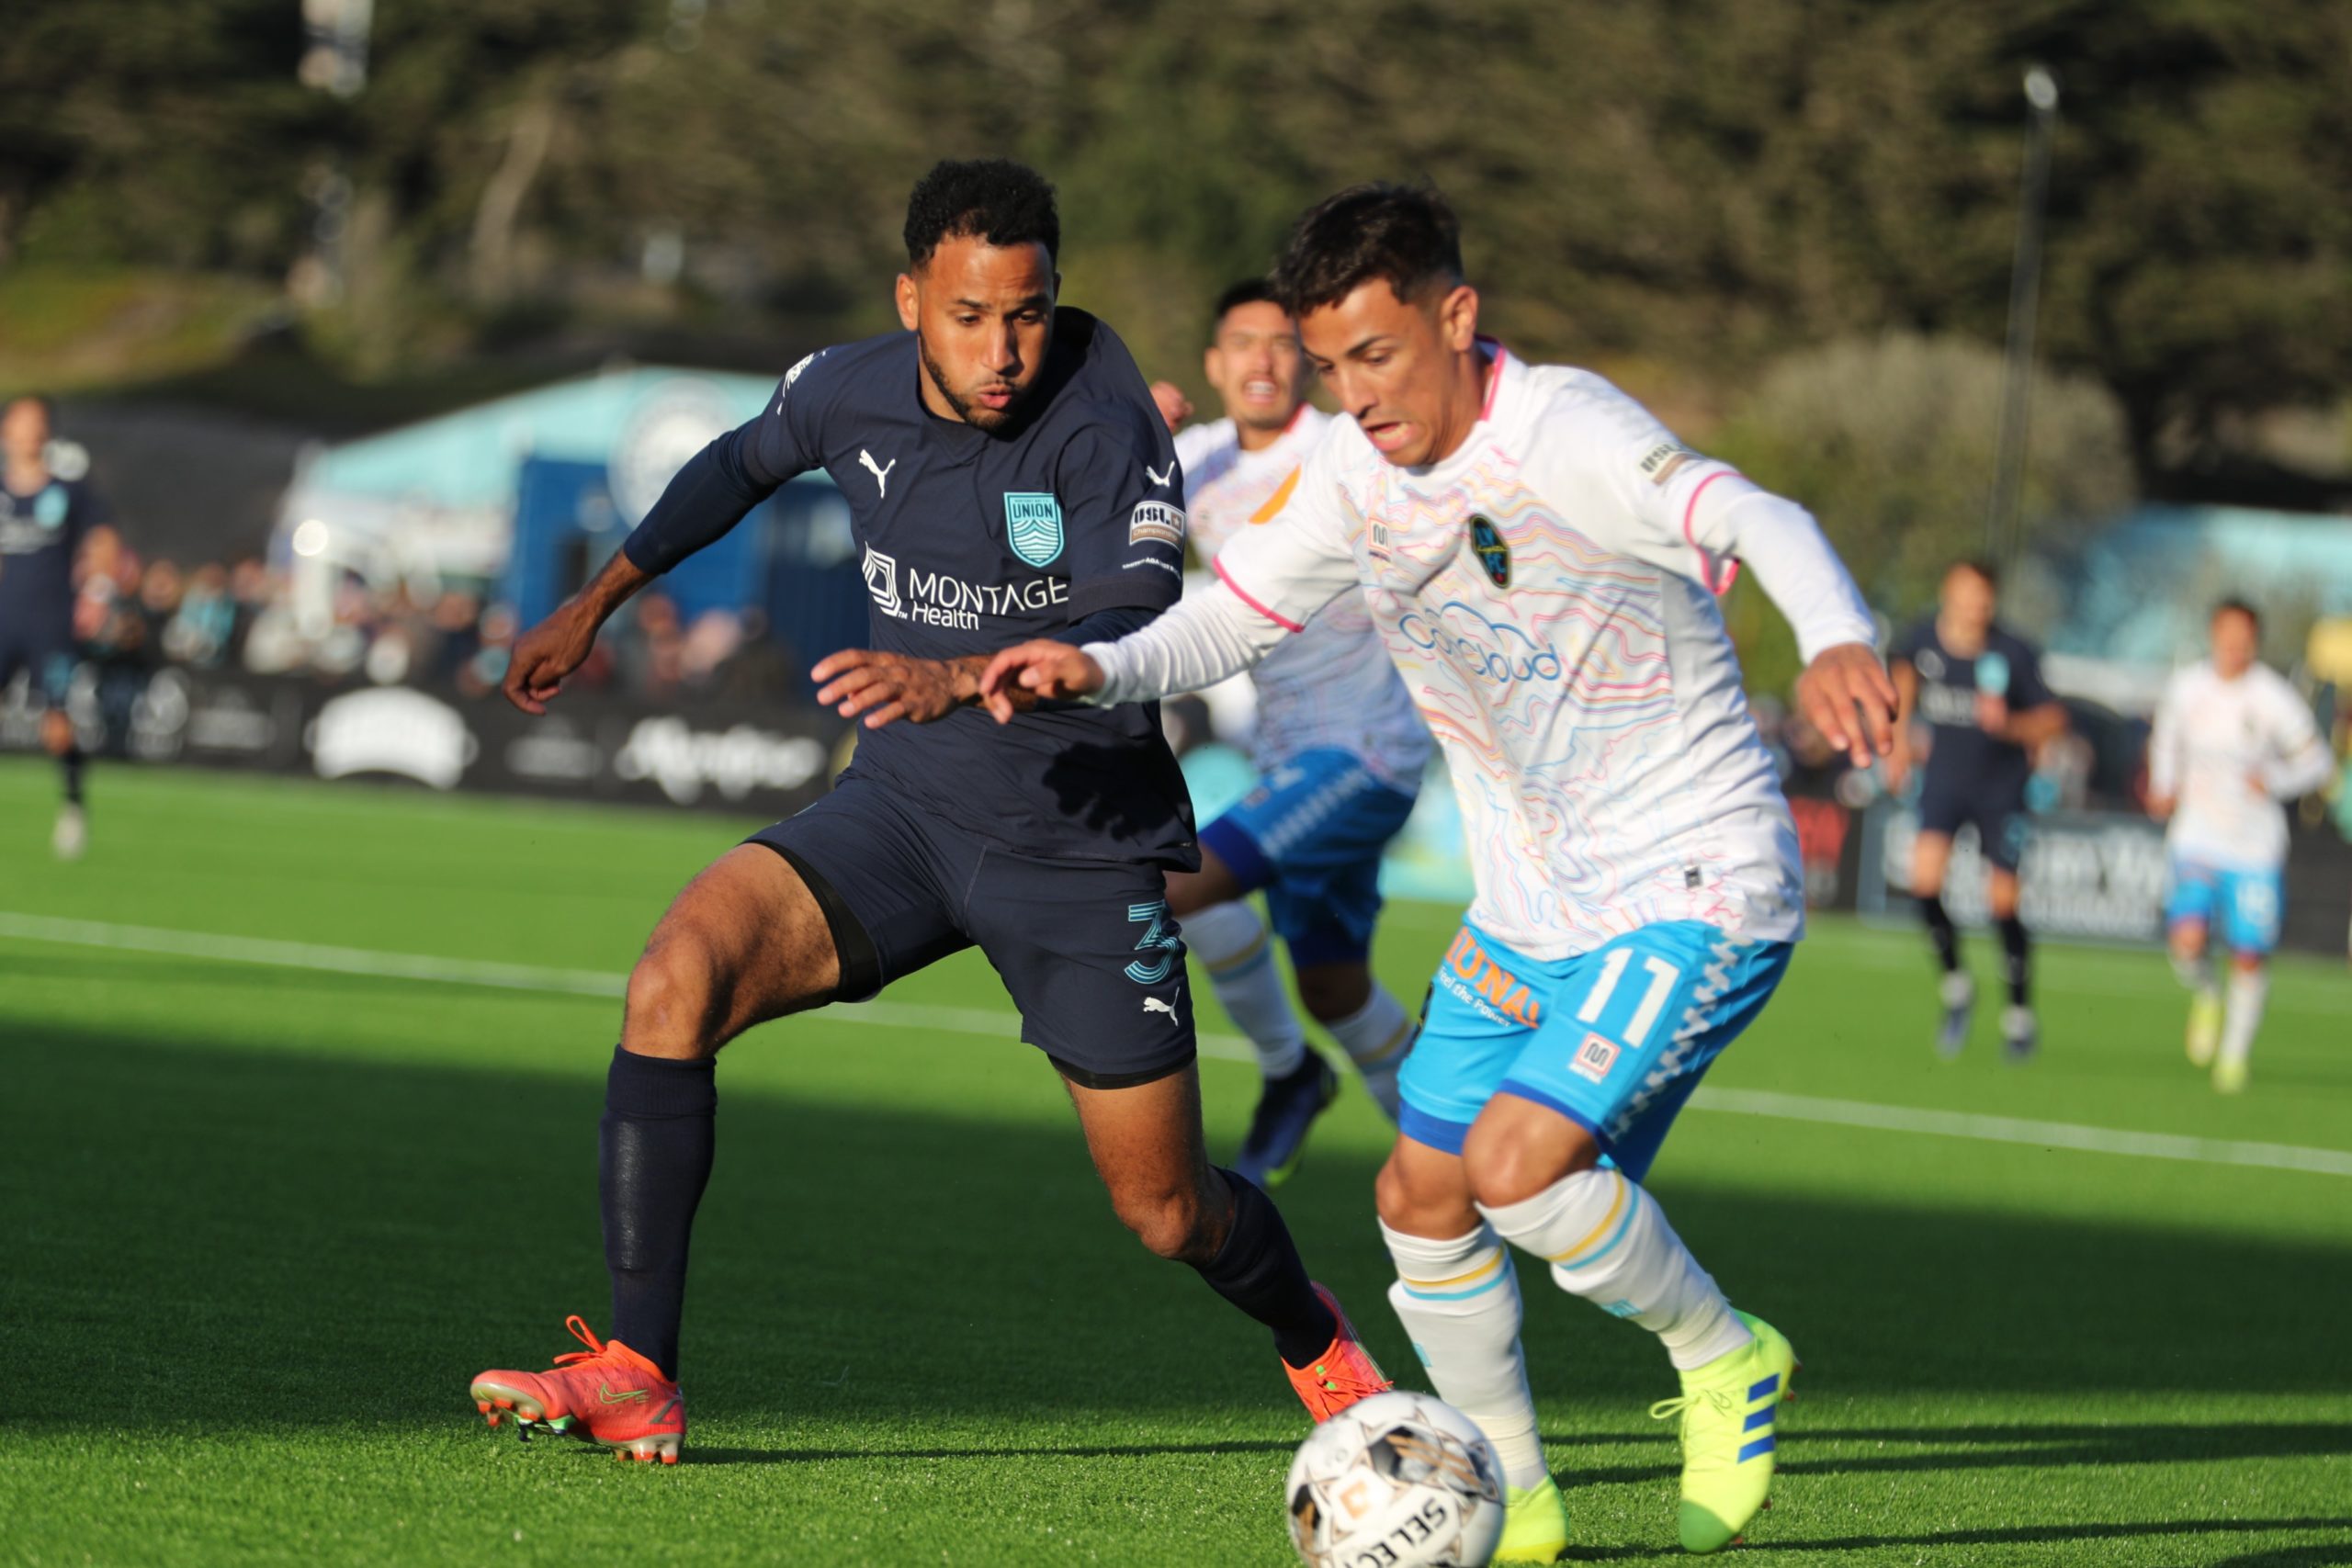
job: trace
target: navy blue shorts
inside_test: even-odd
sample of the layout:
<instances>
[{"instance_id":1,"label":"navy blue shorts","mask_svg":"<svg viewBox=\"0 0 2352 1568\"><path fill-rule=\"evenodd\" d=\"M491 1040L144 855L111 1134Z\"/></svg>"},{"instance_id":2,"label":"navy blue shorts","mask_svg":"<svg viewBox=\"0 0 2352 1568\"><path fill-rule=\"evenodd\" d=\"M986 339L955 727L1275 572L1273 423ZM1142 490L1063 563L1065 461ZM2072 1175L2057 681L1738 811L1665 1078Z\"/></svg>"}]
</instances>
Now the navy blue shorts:
<instances>
[{"instance_id":1,"label":"navy blue shorts","mask_svg":"<svg viewBox=\"0 0 2352 1568\"><path fill-rule=\"evenodd\" d=\"M0 689L11 684L19 671L28 671L32 700L51 707L62 707L76 658L72 643L0 636Z\"/></svg>"},{"instance_id":2,"label":"navy blue shorts","mask_svg":"<svg viewBox=\"0 0 2352 1568\"><path fill-rule=\"evenodd\" d=\"M1923 783L1918 807L1918 831L1952 836L1965 824L1976 825L1981 852L1995 867L2013 873L2018 870L2030 823L2023 786L2003 784L1987 790L1978 779L1939 780L1931 770Z\"/></svg>"},{"instance_id":3,"label":"navy blue shorts","mask_svg":"<svg viewBox=\"0 0 2352 1568\"><path fill-rule=\"evenodd\" d=\"M828 918L842 964L841 1001L865 1000L890 983L968 946L980 947L1022 1014L1023 1041L1043 1050L1066 1077L1086 1088L1122 1088L1166 1077L1196 1059L1194 1028L1179 926L1167 908L1163 868L1157 863L1057 861L1015 854L956 828L911 803L888 784L851 773L820 801L747 840L777 852L798 870Z\"/></svg>"}]
</instances>

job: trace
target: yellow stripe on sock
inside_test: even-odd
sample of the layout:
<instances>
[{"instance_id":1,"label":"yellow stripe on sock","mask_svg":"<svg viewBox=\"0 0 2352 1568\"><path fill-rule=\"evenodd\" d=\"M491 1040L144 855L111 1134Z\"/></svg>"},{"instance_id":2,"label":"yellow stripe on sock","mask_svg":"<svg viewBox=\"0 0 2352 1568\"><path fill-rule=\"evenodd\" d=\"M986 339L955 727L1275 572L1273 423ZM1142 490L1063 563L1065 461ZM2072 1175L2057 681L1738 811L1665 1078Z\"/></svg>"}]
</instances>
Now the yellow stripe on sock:
<instances>
[{"instance_id":1,"label":"yellow stripe on sock","mask_svg":"<svg viewBox=\"0 0 2352 1568\"><path fill-rule=\"evenodd\" d=\"M1213 975L1227 974L1249 964L1265 950L1268 940L1267 933L1261 929L1251 943L1241 953L1220 962L1203 960Z\"/></svg>"},{"instance_id":2,"label":"yellow stripe on sock","mask_svg":"<svg viewBox=\"0 0 2352 1568\"><path fill-rule=\"evenodd\" d=\"M1496 1272L1504 1264L1506 1253L1498 1247L1487 1262L1469 1271L1452 1278L1433 1280L1424 1280L1399 1274L1399 1278L1409 1287L1423 1290L1432 1290L1473 1283Z\"/></svg>"},{"instance_id":3,"label":"yellow stripe on sock","mask_svg":"<svg viewBox=\"0 0 2352 1568\"><path fill-rule=\"evenodd\" d=\"M1615 1224L1627 1200L1629 1186L1622 1175L1612 1170L1611 1174L1616 1182L1615 1197L1603 1220L1586 1235L1566 1251L1550 1257L1552 1262L1566 1264L1600 1241Z\"/></svg>"},{"instance_id":4,"label":"yellow stripe on sock","mask_svg":"<svg viewBox=\"0 0 2352 1568\"><path fill-rule=\"evenodd\" d=\"M1356 1058L1359 1065L1367 1066L1379 1065L1400 1052L1414 1035L1416 1029L1415 1021L1408 1018L1388 1042L1378 1050L1363 1057Z\"/></svg>"}]
</instances>

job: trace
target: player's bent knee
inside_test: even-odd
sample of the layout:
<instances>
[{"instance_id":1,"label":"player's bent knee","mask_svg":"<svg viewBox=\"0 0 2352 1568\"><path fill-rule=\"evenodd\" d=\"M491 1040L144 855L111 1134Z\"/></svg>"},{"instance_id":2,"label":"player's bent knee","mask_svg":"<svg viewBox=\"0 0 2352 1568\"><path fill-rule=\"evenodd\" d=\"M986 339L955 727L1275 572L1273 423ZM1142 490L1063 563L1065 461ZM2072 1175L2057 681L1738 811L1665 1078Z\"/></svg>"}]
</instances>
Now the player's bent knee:
<instances>
[{"instance_id":1,"label":"player's bent knee","mask_svg":"<svg viewBox=\"0 0 2352 1568\"><path fill-rule=\"evenodd\" d=\"M624 1044L630 1051L645 1055L686 1058L707 1055L718 1049L715 1003L718 988L714 960L700 942L683 933L658 933L629 975L624 1006Z\"/></svg>"},{"instance_id":2,"label":"player's bent knee","mask_svg":"<svg viewBox=\"0 0 2352 1568\"><path fill-rule=\"evenodd\" d=\"M1391 1229L1419 1236L1449 1236L1460 1235L1476 1226L1479 1220L1466 1190L1455 1185L1418 1180L1394 1153L1375 1177L1375 1208L1383 1224Z\"/></svg>"},{"instance_id":3,"label":"player's bent knee","mask_svg":"<svg viewBox=\"0 0 2352 1568\"><path fill-rule=\"evenodd\" d=\"M1162 1258L1198 1264L1206 1262L1216 1254L1206 1213L1198 1193L1187 1190L1143 1194L1119 1194L1114 1201L1119 1219L1148 1250Z\"/></svg>"},{"instance_id":4,"label":"player's bent knee","mask_svg":"<svg viewBox=\"0 0 2352 1568\"><path fill-rule=\"evenodd\" d=\"M1525 1129L1492 1122L1484 1117L1471 1128L1463 1151L1464 1170L1473 1197L1481 1207L1491 1209L1521 1202L1541 1193L1575 1172L1593 1167L1599 1155L1588 1134L1564 1137L1532 1137Z\"/></svg>"},{"instance_id":5,"label":"player's bent knee","mask_svg":"<svg viewBox=\"0 0 2352 1568\"><path fill-rule=\"evenodd\" d=\"M1360 964L1328 964L1305 967L1297 970L1296 978L1300 998L1306 1011L1320 1023L1329 1024L1360 1013L1371 998L1372 983L1368 968Z\"/></svg>"}]
</instances>

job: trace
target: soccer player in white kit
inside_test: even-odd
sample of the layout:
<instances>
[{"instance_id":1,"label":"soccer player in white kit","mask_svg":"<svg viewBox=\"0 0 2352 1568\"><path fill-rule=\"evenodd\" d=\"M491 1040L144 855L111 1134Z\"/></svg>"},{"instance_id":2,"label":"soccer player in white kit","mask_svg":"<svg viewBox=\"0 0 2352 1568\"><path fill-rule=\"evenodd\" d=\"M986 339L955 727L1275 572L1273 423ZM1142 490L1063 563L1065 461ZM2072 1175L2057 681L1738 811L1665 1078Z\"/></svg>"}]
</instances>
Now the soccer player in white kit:
<instances>
[{"instance_id":1,"label":"soccer player in white kit","mask_svg":"<svg viewBox=\"0 0 2352 1568\"><path fill-rule=\"evenodd\" d=\"M1391 1122L1397 1116L1396 1076L1415 1034L1415 1020L1369 969L1382 853L1410 816L1433 743L1386 654L1359 592L1342 592L1251 671L1259 716L1251 754L1260 780L1243 800L1200 829L1201 869L1167 874L1168 900L1223 1008L1256 1045L1264 1087L1233 1169L1263 1188L1280 1184L1295 1169L1314 1119L1333 1100L1339 1082L1322 1057L1309 1049L1250 894L1263 888L1273 927L1289 950L1304 1007L1339 1043ZM1231 286L1217 300L1204 367L1226 416L1176 432L1191 536L1207 559L1237 534L1276 514L1330 420L1307 403L1296 327L1262 278Z\"/></svg>"},{"instance_id":2,"label":"soccer player in white kit","mask_svg":"<svg viewBox=\"0 0 2352 1568\"><path fill-rule=\"evenodd\" d=\"M1249 665L1338 594L1360 587L1390 654L1444 752L1461 803L1477 891L1466 922L1438 968L1431 1006L1401 1076L1401 1132L1375 1194L1398 1279L1390 1297L1438 1389L1493 1438L1507 1472L1510 1515L1498 1561L1549 1561L1566 1546L1566 1510L1544 1461L1518 1341L1521 1308L1510 1243L1544 1259L1559 1286L1657 1334L1679 1371L1683 1395L1652 1409L1682 1421L1681 1542L1705 1552L1731 1542L1765 1502L1774 1460L1773 1417L1796 1357L1772 1326L1734 1311L1639 1183L1704 1068L1760 1010L1783 971L1804 920L1797 838L1748 711L1715 595L1743 561L1794 624L1807 667L1797 692L1804 712L1860 763L1891 750L1894 694L1860 596L1807 513L1685 447L1626 395L1588 371L1526 365L1476 333L1478 295L1463 281L1455 220L1434 191L1372 184L1329 197L1298 220L1275 278L1309 355L1346 411L1310 459L1280 519L1239 534L1216 560L1221 583L1116 644L1027 644L997 656L982 683L993 710L1010 714L1009 687L1101 703L1196 688Z\"/></svg>"},{"instance_id":3,"label":"soccer player in white kit","mask_svg":"<svg viewBox=\"0 0 2352 1568\"><path fill-rule=\"evenodd\" d=\"M2168 942L2176 972L2193 994L2186 1045L2193 1065L2211 1067L2216 1090L2234 1094L2245 1087L2251 1046L2267 994L2267 960L2278 936L2289 829L2282 804L2324 784L2333 763L2309 707L2284 679L2258 661L2259 619L2253 606L2232 599L2216 607L2210 624L2211 658L2174 674L2159 707L2150 740L2149 810L2168 825ZM2211 952L2216 936L2230 956L2226 1003L2214 974Z\"/></svg>"}]
</instances>

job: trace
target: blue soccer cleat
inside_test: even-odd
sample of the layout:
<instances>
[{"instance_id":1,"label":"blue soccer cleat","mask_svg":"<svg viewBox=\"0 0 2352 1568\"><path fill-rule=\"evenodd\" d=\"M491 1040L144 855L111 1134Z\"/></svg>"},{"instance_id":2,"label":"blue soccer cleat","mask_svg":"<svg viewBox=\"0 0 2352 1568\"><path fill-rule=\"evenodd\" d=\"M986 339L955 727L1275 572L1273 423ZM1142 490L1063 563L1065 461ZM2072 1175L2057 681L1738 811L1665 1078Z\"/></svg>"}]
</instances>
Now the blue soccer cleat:
<instances>
[{"instance_id":1,"label":"blue soccer cleat","mask_svg":"<svg viewBox=\"0 0 2352 1568\"><path fill-rule=\"evenodd\" d=\"M1309 1049L1301 1066L1284 1077L1266 1079L1247 1135L1233 1163L1234 1172L1263 1190L1278 1186L1295 1172L1302 1159L1306 1140L1314 1121L1334 1101L1340 1087L1337 1073L1320 1055Z\"/></svg>"}]
</instances>

